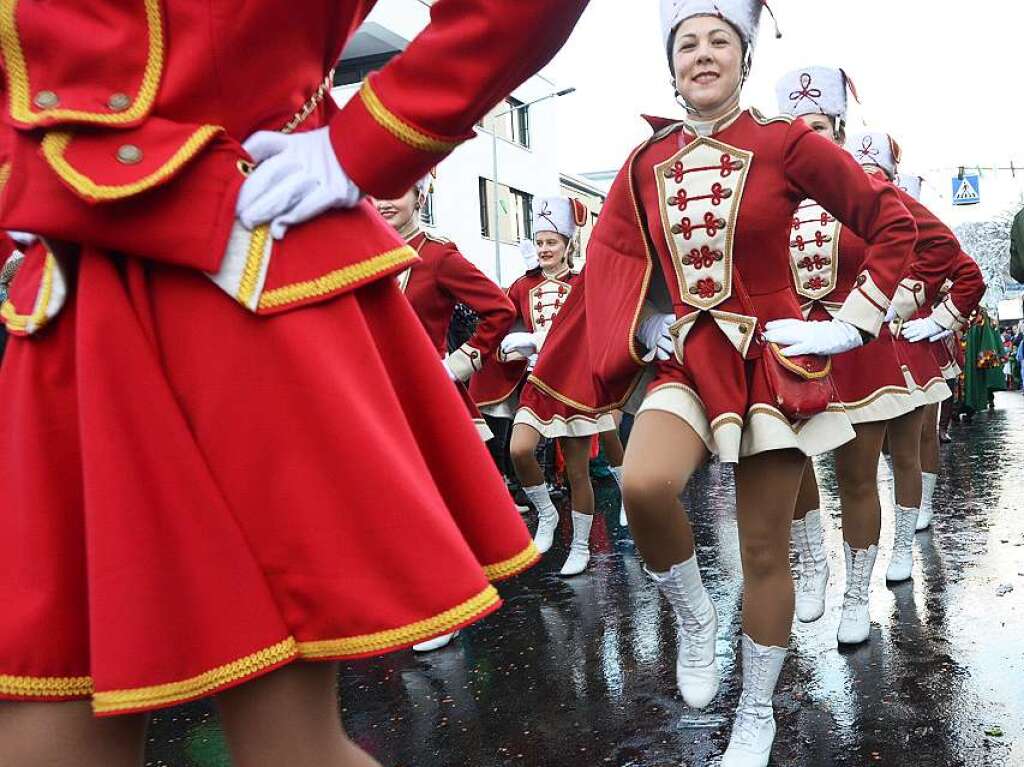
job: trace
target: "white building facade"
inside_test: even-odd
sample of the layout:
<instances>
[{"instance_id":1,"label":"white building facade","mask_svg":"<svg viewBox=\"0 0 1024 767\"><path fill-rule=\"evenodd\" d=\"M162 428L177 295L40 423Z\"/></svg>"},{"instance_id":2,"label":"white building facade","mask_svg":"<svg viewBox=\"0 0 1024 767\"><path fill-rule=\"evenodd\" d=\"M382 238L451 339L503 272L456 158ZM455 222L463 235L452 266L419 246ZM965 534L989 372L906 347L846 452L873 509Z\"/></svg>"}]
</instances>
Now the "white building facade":
<instances>
[{"instance_id":1,"label":"white building facade","mask_svg":"<svg viewBox=\"0 0 1024 767\"><path fill-rule=\"evenodd\" d=\"M502 286L507 286L525 271L518 247L520 240L533 236L529 228L530 206L534 197L560 195L561 185L558 168L557 97L523 108L516 108L559 91L555 84L541 76L533 76L512 94L510 99L496 106L477 128L478 137L462 145L437 167L434 190L425 215L424 227L454 241L469 260ZM346 49L337 67L333 97L341 105L356 93L363 78L406 47L429 22L430 4L427 0L380 0ZM494 167L495 145L497 150L498 208L497 228L494 219Z\"/></svg>"}]
</instances>

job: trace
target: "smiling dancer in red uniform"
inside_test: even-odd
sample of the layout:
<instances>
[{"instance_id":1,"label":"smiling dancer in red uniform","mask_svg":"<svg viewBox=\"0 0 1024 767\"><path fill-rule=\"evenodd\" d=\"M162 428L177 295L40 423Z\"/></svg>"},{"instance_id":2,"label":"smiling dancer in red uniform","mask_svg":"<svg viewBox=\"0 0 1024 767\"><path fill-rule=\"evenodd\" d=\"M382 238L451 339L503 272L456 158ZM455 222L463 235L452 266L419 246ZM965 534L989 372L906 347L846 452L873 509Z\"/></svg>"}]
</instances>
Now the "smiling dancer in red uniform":
<instances>
[{"instance_id":1,"label":"smiling dancer in red uniform","mask_svg":"<svg viewBox=\"0 0 1024 767\"><path fill-rule=\"evenodd\" d=\"M878 334L915 239L916 227L894 188L871 181L845 152L792 118L769 119L739 106L740 93L749 70L763 3L758 0L662 0L663 42L677 90L689 113L685 120L653 120L654 136L634 151L613 185L590 243L581 291L587 310L568 315L552 332L535 377L558 396L601 413L624 405L635 392L642 400L626 453L623 482L631 532L655 582L673 607L681 627L676 679L687 703L703 707L715 697L720 679L715 661L718 615L700 579L691 528L678 497L692 474L713 453L736 467L738 529L743 569L743 689L723 767L765 767L775 735L772 698L791 633L794 595L789 565L790 521L807 457L835 448L855 435L840 403L830 403L825 356L853 349ZM863 267L842 308L828 321L804 322L792 285L788 239L796 209L807 198L817 199L869 243ZM592 376L571 375L559 361L576 345Z\"/></svg>"},{"instance_id":2,"label":"smiling dancer in red uniform","mask_svg":"<svg viewBox=\"0 0 1024 767\"><path fill-rule=\"evenodd\" d=\"M535 454L541 438L558 439L565 460L572 507L573 537L570 552L560 572L564 576L578 575L586 569L590 559L589 542L595 504L589 469L592 435L616 432L612 416L587 414L549 395L525 380L538 356L545 357L544 342L580 277L572 268L574 251L578 245L578 230L587 220L587 209L573 198L547 198L535 200L532 218L537 264L509 288L509 295L517 309L520 330L506 336L501 345L501 355L480 377L472 393L485 411L494 416L514 417L510 454L525 495L538 511L538 526L533 540L542 554L550 550L560 520Z\"/></svg>"},{"instance_id":3,"label":"smiling dancer in red uniform","mask_svg":"<svg viewBox=\"0 0 1024 767\"><path fill-rule=\"evenodd\" d=\"M471 378L496 351L515 318L515 309L502 290L463 256L453 242L421 229L419 219L420 210L434 182L432 175L427 175L399 199L376 201L377 209L417 253L421 261L398 275L398 282L443 360L445 368L462 397L482 439L488 441L493 435L470 397L466 386ZM447 354L447 337L456 303L463 303L475 312L480 319L472 337L451 354Z\"/></svg>"}]
</instances>

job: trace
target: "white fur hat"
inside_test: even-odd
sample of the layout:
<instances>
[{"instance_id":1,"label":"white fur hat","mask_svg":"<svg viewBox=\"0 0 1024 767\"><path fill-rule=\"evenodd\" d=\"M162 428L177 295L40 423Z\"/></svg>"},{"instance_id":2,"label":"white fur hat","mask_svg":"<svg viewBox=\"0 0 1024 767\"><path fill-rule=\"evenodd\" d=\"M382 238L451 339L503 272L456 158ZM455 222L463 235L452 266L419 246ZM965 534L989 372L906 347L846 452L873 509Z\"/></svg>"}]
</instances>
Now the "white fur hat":
<instances>
[{"instance_id":1,"label":"white fur hat","mask_svg":"<svg viewBox=\"0 0 1024 767\"><path fill-rule=\"evenodd\" d=\"M920 176L911 172L898 174L895 182L898 187L915 199L920 201L921 197L923 182L923 178Z\"/></svg>"},{"instance_id":2,"label":"white fur hat","mask_svg":"<svg viewBox=\"0 0 1024 767\"><path fill-rule=\"evenodd\" d=\"M848 105L847 90L856 97L856 91L843 69L815 66L790 71L782 77L776 85L777 100L780 112L795 118L810 114L822 114L845 121L847 116Z\"/></svg>"},{"instance_id":3,"label":"white fur hat","mask_svg":"<svg viewBox=\"0 0 1024 767\"><path fill-rule=\"evenodd\" d=\"M766 0L661 0L661 12L662 32L664 49L668 52L674 31L686 19L699 15L713 15L724 19L736 28L748 49L753 47L757 37L762 9L767 5Z\"/></svg>"},{"instance_id":4,"label":"white fur hat","mask_svg":"<svg viewBox=\"0 0 1024 767\"><path fill-rule=\"evenodd\" d=\"M587 209L577 198L555 197L553 198L535 198L533 202L532 219L532 229L535 235L540 232L553 231L571 240L576 233L577 229L585 225L589 214Z\"/></svg>"},{"instance_id":5,"label":"white fur hat","mask_svg":"<svg viewBox=\"0 0 1024 767\"><path fill-rule=\"evenodd\" d=\"M889 134L878 132L869 132L853 135L848 141L846 148L861 165L875 165L885 170L891 180L895 178L901 155L900 147Z\"/></svg>"}]
</instances>

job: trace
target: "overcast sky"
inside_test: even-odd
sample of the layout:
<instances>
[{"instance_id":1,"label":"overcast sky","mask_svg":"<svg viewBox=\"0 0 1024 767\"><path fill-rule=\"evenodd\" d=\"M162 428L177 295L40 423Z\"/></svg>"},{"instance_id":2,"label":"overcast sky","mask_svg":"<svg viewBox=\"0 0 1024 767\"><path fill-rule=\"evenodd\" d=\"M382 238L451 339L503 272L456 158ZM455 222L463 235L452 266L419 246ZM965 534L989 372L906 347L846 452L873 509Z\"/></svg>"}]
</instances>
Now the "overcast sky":
<instances>
[{"instance_id":1,"label":"overcast sky","mask_svg":"<svg viewBox=\"0 0 1024 767\"><path fill-rule=\"evenodd\" d=\"M853 133L864 127L891 132L904 149L904 168L918 170L928 181L924 202L950 223L986 217L1015 203L1024 191L1024 168L1017 175L982 173L983 205L955 209L950 205L951 167L1024 165L1024 2L1017 0L774 0L772 4L784 36L776 41L770 15L764 14L752 75L744 91L744 103L777 114L774 81L786 71L811 64L844 67L856 85L864 105L852 104L849 129ZM650 133L638 116L644 112L677 117L665 54L661 46L658 0L593 0L568 44L544 72L561 87L575 86L578 92L557 101L562 131L562 167L575 173L620 168L630 149Z\"/></svg>"}]
</instances>

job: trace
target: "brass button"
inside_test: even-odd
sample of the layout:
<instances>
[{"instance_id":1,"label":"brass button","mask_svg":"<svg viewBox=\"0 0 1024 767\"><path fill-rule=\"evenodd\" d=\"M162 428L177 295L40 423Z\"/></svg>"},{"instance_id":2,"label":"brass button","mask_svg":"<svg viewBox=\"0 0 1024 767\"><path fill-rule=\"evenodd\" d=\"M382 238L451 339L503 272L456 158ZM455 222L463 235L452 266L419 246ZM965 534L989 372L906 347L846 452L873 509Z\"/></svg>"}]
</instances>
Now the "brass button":
<instances>
[{"instance_id":1,"label":"brass button","mask_svg":"<svg viewBox=\"0 0 1024 767\"><path fill-rule=\"evenodd\" d=\"M34 100L35 105L42 109L48 109L56 107L59 103L59 99L56 93L50 90L42 90L37 93Z\"/></svg>"},{"instance_id":2,"label":"brass button","mask_svg":"<svg viewBox=\"0 0 1024 767\"><path fill-rule=\"evenodd\" d=\"M121 93L116 93L111 95L108 101L108 106L110 110L117 112L126 110L131 104L131 99L127 94Z\"/></svg>"},{"instance_id":3,"label":"brass button","mask_svg":"<svg viewBox=\"0 0 1024 767\"><path fill-rule=\"evenodd\" d=\"M239 159L237 162L237 167L240 172L243 176L247 176L251 174L255 168L255 165L251 162L244 159Z\"/></svg>"},{"instance_id":4,"label":"brass button","mask_svg":"<svg viewBox=\"0 0 1024 767\"><path fill-rule=\"evenodd\" d=\"M748 333L749 329L750 328L746 325L742 325L742 324L738 326L739 333L744 334L744 335Z\"/></svg>"},{"instance_id":5,"label":"brass button","mask_svg":"<svg viewBox=\"0 0 1024 767\"><path fill-rule=\"evenodd\" d=\"M137 164L142 160L143 156L142 150L138 146L131 144L126 144L119 147L117 151L117 157L118 161L124 164Z\"/></svg>"}]
</instances>

